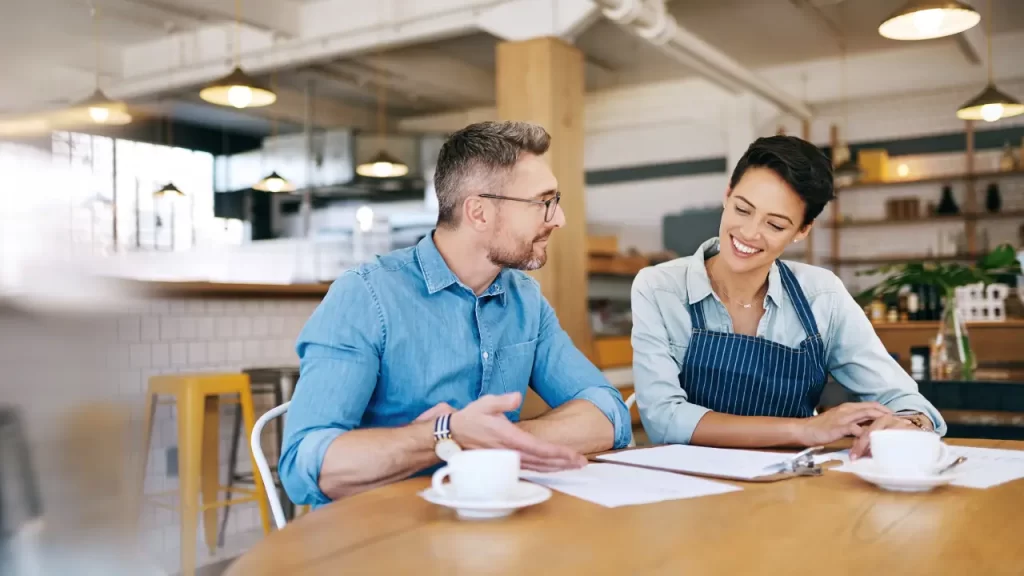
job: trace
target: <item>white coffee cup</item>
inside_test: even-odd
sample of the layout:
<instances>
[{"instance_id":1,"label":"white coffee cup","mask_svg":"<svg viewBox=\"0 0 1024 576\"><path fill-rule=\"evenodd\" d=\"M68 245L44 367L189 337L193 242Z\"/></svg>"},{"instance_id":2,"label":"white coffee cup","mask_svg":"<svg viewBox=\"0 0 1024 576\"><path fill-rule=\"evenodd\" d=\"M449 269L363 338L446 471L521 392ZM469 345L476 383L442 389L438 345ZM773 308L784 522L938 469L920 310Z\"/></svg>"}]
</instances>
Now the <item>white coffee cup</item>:
<instances>
[{"instance_id":1,"label":"white coffee cup","mask_svg":"<svg viewBox=\"0 0 1024 576\"><path fill-rule=\"evenodd\" d=\"M872 460L884 470L905 474L926 474L933 473L949 460L950 451L937 434L928 431L906 430L878 430L870 433L870 445Z\"/></svg>"},{"instance_id":2,"label":"white coffee cup","mask_svg":"<svg viewBox=\"0 0 1024 576\"><path fill-rule=\"evenodd\" d=\"M519 480L520 462L519 453L513 450L495 449L477 449L457 452L448 461L447 465L437 470L432 476L432 488L443 497L464 500L501 500L509 496ZM450 483L444 483L445 477L450 477Z\"/></svg>"}]
</instances>

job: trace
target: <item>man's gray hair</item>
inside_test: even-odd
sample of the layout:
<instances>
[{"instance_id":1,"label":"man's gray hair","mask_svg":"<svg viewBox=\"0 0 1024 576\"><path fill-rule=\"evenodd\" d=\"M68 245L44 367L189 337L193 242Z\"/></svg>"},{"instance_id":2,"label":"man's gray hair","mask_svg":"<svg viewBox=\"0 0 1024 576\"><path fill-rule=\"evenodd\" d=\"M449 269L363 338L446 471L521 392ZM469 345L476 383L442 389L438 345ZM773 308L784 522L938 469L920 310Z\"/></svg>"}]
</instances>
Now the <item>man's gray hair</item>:
<instances>
[{"instance_id":1,"label":"man's gray hair","mask_svg":"<svg viewBox=\"0 0 1024 576\"><path fill-rule=\"evenodd\" d=\"M539 156L547 152L550 142L550 136L542 126L524 122L496 122L490 121L470 125L450 135L440 150L434 177L435 188L438 201L438 226L453 228L459 223L460 207L468 192L475 187L482 188L479 192L501 193L501 183L514 167L523 151Z\"/></svg>"}]
</instances>

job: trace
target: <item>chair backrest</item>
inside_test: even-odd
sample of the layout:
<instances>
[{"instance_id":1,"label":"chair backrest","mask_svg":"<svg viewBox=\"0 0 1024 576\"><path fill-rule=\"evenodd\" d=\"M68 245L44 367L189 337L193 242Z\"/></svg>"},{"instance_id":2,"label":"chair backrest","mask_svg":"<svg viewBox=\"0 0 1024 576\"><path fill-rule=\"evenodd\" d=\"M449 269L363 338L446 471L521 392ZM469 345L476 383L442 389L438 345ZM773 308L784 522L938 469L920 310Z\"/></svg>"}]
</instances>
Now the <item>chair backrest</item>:
<instances>
[{"instance_id":1,"label":"chair backrest","mask_svg":"<svg viewBox=\"0 0 1024 576\"><path fill-rule=\"evenodd\" d=\"M625 403L628 413L632 408L636 400L636 396L634 392L626 399ZM631 433L631 438L628 447L636 447L635 439Z\"/></svg>"},{"instance_id":2,"label":"chair backrest","mask_svg":"<svg viewBox=\"0 0 1024 576\"><path fill-rule=\"evenodd\" d=\"M261 433L267 422L286 413L291 402L286 402L263 414L254 424L250 441L252 453L265 489L277 530L281 529L286 525L286 521L273 476L261 446Z\"/></svg>"}]
</instances>

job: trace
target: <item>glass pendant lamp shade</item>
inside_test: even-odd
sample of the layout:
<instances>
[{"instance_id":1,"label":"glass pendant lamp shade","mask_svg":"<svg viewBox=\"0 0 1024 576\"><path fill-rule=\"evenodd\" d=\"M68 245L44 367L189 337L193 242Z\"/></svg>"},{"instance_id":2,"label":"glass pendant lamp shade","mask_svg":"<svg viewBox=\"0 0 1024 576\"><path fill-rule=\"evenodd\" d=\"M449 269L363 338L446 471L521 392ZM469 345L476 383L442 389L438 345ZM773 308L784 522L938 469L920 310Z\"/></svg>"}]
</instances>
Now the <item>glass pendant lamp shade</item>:
<instances>
[{"instance_id":1,"label":"glass pendant lamp shade","mask_svg":"<svg viewBox=\"0 0 1024 576\"><path fill-rule=\"evenodd\" d=\"M296 189L293 183L284 178L275 171L258 182L253 188L260 191L273 193L286 192L292 192Z\"/></svg>"},{"instance_id":2,"label":"glass pendant lamp shade","mask_svg":"<svg viewBox=\"0 0 1024 576\"><path fill-rule=\"evenodd\" d=\"M399 177L407 175L409 170L408 166L385 151L381 151L368 162L360 164L356 169L357 174L366 177L380 178Z\"/></svg>"},{"instance_id":3,"label":"glass pendant lamp shade","mask_svg":"<svg viewBox=\"0 0 1024 576\"><path fill-rule=\"evenodd\" d=\"M208 85L200 91L200 96L203 100L217 105L234 107L238 109L267 106L274 103L278 97L273 91L245 73L237 66L230 74Z\"/></svg>"},{"instance_id":4,"label":"glass pendant lamp shade","mask_svg":"<svg viewBox=\"0 0 1024 576\"><path fill-rule=\"evenodd\" d=\"M882 23L878 29L879 34L889 39L908 41L924 40L954 35L972 28L980 22L981 18L979 12L966 3L953 0L913 0L905 4Z\"/></svg>"}]
</instances>

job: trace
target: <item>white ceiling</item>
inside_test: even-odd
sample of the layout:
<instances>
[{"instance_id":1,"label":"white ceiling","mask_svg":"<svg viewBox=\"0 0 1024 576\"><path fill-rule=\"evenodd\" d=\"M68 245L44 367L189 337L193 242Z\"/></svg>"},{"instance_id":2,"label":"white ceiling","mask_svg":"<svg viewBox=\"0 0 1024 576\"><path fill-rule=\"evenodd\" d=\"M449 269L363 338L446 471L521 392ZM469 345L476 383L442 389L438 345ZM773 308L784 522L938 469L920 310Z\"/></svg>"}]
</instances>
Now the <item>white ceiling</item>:
<instances>
[{"instance_id":1,"label":"white ceiling","mask_svg":"<svg viewBox=\"0 0 1024 576\"><path fill-rule=\"evenodd\" d=\"M34 83L27 95L60 93L64 83L93 77L96 57L89 6L97 2L102 82L116 82L120 73L119 53L124 47L167 35L169 30L186 31L231 21L234 0L0 0L0 49L6 56L0 60L0 76ZM680 24L751 70L835 56L839 51L838 33L845 34L850 55L906 46L878 36L877 24L905 0L672 0L667 7ZM298 70L282 70L275 74L275 81L300 93L312 80L318 97L332 99L372 111L383 83L390 115L415 115L491 104L492 100L496 37L480 32L446 40L369 55L324 62ZM587 87L591 90L685 77L694 74L653 47L601 17L575 40L587 59ZM273 27L273 10L292 4L298 9L323 0L243 0L244 20L257 27ZM992 0L995 33L1024 30L1024 0ZM447 59L463 81L448 84L437 74L425 76L415 70L426 55L436 60ZM390 67L376 66L374 56L391 58ZM0 111L14 107L0 92ZM176 108L203 118L192 106ZM931 41L951 45L957 41L949 38ZM67 93L67 100L83 96ZM62 72L39 74L40 70Z\"/></svg>"}]
</instances>

